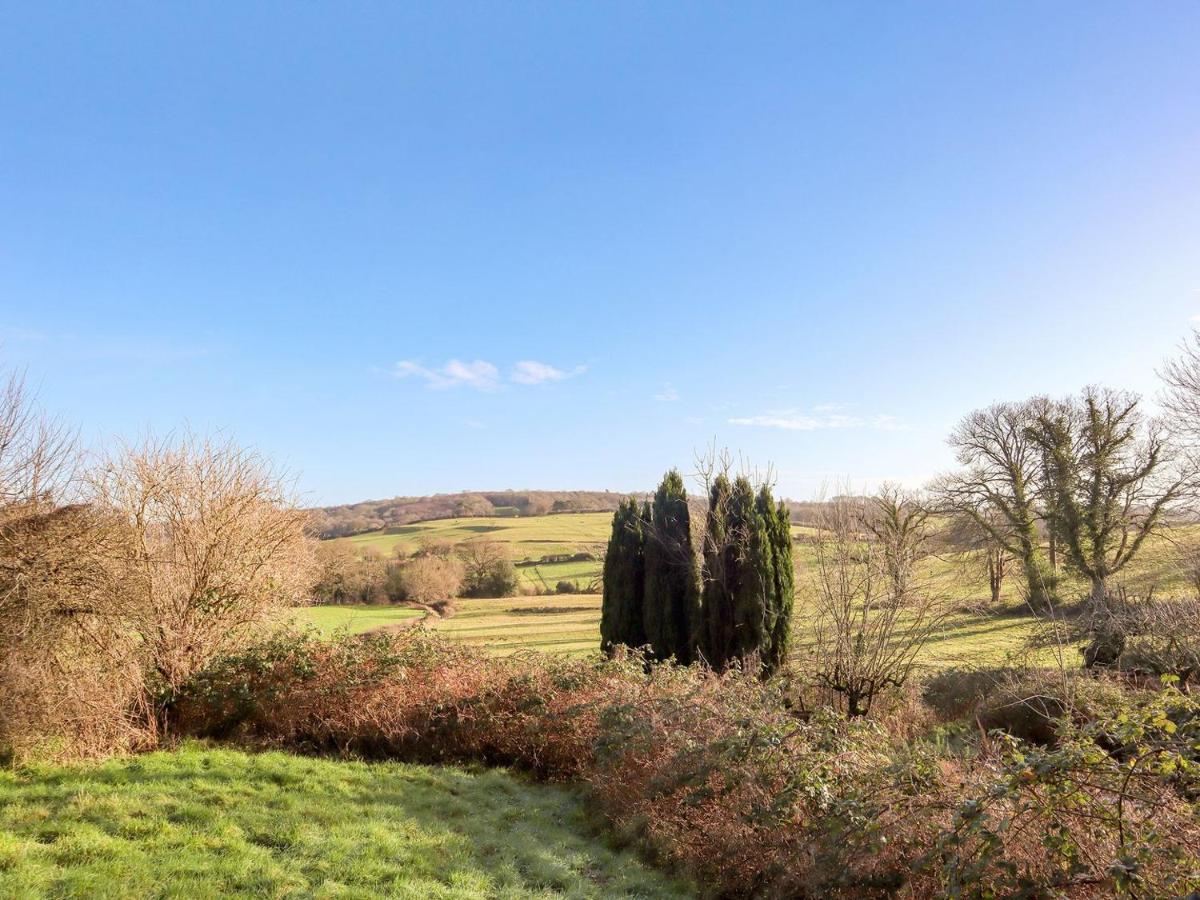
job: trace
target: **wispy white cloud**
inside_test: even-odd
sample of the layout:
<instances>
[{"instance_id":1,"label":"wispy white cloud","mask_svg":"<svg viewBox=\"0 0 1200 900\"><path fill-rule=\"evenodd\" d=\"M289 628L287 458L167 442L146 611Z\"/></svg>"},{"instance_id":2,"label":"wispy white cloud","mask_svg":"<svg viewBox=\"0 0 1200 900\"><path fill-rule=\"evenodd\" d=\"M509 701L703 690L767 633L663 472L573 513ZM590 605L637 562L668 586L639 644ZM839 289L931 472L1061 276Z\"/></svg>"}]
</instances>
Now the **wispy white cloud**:
<instances>
[{"instance_id":1,"label":"wispy white cloud","mask_svg":"<svg viewBox=\"0 0 1200 900\"><path fill-rule=\"evenodd\" d=\"M662 390L653 395L653 399L662 402L674 402L679 400L679 394L672 384L668 382L664 386Z\"/></svg>"},{"instance_id":2,"label":"wispy white cloud","mask_svg":"<svg viewBox=\"0 0 1200 900\"><path fill-rule=\"evenodd\" d=\"M811 431L835 429L865 429L889 431L906 430L906 426L895 416L880 414L864 417L829 411L840 407L830 404L815 407L809 412L794 410L782 410L759 415L729 418L728 423L735 425L797 431Z\"/></svg>"},{"instance_id":3,"label":"wispy white cloud","mask_svg":"<svg viewBox=\"0 0 1200 900\"><path fill-rule=\"evenodd\" d=\"M491 363L481 360L466 362L456 359L452 359L439 368L431 369L414 360L403 360L396 363L393 372L394 377L401 378L415 377L426 382L429 387L439 389L466 387L483 391L494 391L500 387L499 369Z\"/></svg>"},{"instance_id":4,"label":"wispy white cloud","mask_svg":"<svg viewBox=\"0 0 1200 900\"><path fill-rule=\"evenodd\" d=\"M444 389L463 387L486 392L501 390L509 383L524 385L535 385L559 381L581 374L587 367L580 366L568 371L538 361L526 360L517 362L506 379L494 363L478 359L469 362L453 358L440 367L430 367L417 360L402 360L396 363L391 371L392 376L400 379L413 378L423 381L429 388Z\"/></svg>"},{"instance_id":5,"label":"wispy white cloud","mask_svg":"<svg viewBox=\"0 0 1200 900\"><path fill-rule=\"evenodd\" d=\"M578 366L568 371L562 370L548 364L531 360L526 360L517 362L510 376L511 381L518 384L533 385L564 380L581 374L586 370L586 366Z\"/></svg>"}]
</instances>

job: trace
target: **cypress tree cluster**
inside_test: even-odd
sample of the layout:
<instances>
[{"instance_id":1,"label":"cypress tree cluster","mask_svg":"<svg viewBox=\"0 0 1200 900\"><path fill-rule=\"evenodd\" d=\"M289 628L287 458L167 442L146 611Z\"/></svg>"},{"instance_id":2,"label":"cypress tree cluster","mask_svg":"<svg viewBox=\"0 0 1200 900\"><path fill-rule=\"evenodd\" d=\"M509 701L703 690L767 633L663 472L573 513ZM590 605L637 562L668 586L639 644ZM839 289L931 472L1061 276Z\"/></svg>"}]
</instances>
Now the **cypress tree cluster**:
<instances>
[{"instance_id":1,"label":"cypress tree cluster","mask_svg":"<svg viewBox=\"0 0 1200 900\"><path fill-rule=\"evenodd\" d=\"M683 479L678 470L672 470L665 475L654 496L645 553L644 624L646 641L654 658L662 660L673 657L682 664L689 664L693 658L695 621L699 594L695 556L690 531L690 515Z\"/></svg>"},{"instance_id":2,"label":"cypress tree cluster","mask_svg":"<svg viewBox=\"0 0 1200 900\"><path fill-rule=\"evenodd\" d=\"M629 498L620 504L614 514L612 529L604 564L602 613L600 626L602 650L609 653L618 643L630 647L640 647L646 643L643 621L644 609L644 563L647 521L650 514L649 507L644 505L640 510L634 498Z\"/></svg>"},{"instance_id":3,"label":"cypress tree cluster","mask_svg":"<svg viewBox=\"0 0 1200 900\"><path fill-rule=\"evenodd\" d=\"M756 491L745 476L731 482L723 473L714 480L710 491L703 556L704 586L701 592L690 528L690 516L682 476L674 469L665 475L650 505L639 505L632 499L623 502L615 514L605 563L601 636L602 648L609 653L617 644L647 648L652 659L673 658L684 665L701 658L718 671L755 658L764 673L776 671L786 657L795 594L789 514L782 503L776 504L768 487Z\"/></svg>"},{"instance_id":4,"label":"cypress tree cluster","mask_svg":"<svg viewBox=\"0 0 1200 900\"><path fill-rule=\"evenodd\" d=\"M764 486L756 493L747 477L740 477L732 482L722 474L714 482L710 492L704 551L705 580L697 639L700 654L713 669L724 670L737 660L747 664L754 656L765 673L777 669L786 657L794 597L794 571L791 552L790 518L783 504L776 504L768 487Z\"/></svg>"},{"instance_id":5,"label":"cypress tree cluster","mask_svg":"<svg viewBox=\"0 0 1200 900\"><path fill-rule=\"evenodd\" d=\"M605 560L601 636L602 649L609 653L616 644L646 648L650 657L661 660L672 658L685 665L693 660L695 618L699 591L695 557L690 534L690 515L682 476L675 469L665 475L651 503L640 508L632 499L623 502L614 515L612 531Z\"/></svg>"}]
</instances>

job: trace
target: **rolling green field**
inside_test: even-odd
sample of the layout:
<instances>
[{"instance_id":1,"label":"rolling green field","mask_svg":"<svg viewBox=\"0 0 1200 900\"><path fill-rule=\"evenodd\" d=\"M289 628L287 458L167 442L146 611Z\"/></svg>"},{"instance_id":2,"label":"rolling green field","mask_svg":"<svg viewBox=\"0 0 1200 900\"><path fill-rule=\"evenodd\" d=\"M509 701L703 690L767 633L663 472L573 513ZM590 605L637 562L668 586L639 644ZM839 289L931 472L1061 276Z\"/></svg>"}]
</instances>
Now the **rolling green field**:
<instances>
[{"instance_id":1,"label":"rolling green field","mask_svg":"<svg viewBox=\"0 0 1200 900\"><path fill-rule=\"evenodd\" d=\"M455 613L447 618L428 617L422 624L450 638L483 647L497 655L529 650L579 655L599 652L600 595L580 594L492 599L467 599L455 601ZM953 616L938 635L928 643L921 657L922 664L931 668L988 664L995 665L1023 657L1027 640L1038 626L1032 616L1017 615L997 617L963 611ZM320 622L323 633L329 633L345 622L352 631L363 631L361 608L332 606L303 608L296 611L301 621L308 617ZM794 655L800 659L810 652L809 626L802 610L798 610L794 638Z\"/></svg>"},{"instance_id":2,"label":"rolling green field","mask_svg":"<svg viewBox=\"0 0 1200 900\"><path fill-rule=\"evenodd\" d=\"M415 552L427 541L448 541L456 544L472 541L493 541L510 545L512 559L522 580L529 585L553 588L559 580L569 580L581 589L599 578L602 565L599 561L610 534L612 515L604 512L564 514L529 517L487 517L435 520L337 539L338 543L361 549L370 548L385 555ZM535 561L545 556L589 552L597 556L595 561L551 563L534 566L522 565L523 561Z\"/></svg>"},{"instance_id":3,"label":"rolling green field","mask_svg":"<svg viewBox=\"0 0 1200 900\"><path fill-rule=\"evenodd\" d=\"M17 771L0 770L0 897L161 898L276 897L508 898L605 897L673 898L690 896L685 888L598 840L586 822L580 799L563 789L527 783L503 771L322 760L277 753L250 754L189 744L180 750L107 761L100 765L44 766Z\"/></svg>"},{"instance_id":4,"label":"rolling green field","mask_svg":"<svg viewBox=\"0 0 1200 900\"><path fill-rule=\"evenodd\" d=\"M579 655L597 651L599 643L600 596L593 594L565 595L455 601L455 614L445 619L427 618L423 624L455 639L483 646L498 654L530 649ZM988 592L981 570L959 556L932 556L926 564L935 589L962 606L923 650L921 664L933 668L961 665L997 664L1025 657L1028 641L1039 627L1038 620L1020 609L1019 579L1015 564L1002 593L1003 614L995 615L985 611ZM554 553L603 552L611 527L610 513L583 513L521 518L486 518L431 521L339 540L389 553L417 549L423 540L491 540L511 543L514 560ZM1179 539L1194 540L1200 528L1189 526L1149 540L1133 565L1114 582L1136 594L1154 587L1161 593L1184 589L1186 580L1176 561ZM411 611L385 607L312 607L300 612L326 633L344 625L356 632L397 620ZM556 563L517 570L527 582L552 586L561 578L584 586L600 574L601 562ZM813 567L812 527L793 525L798 586ZM797 605L793 652L800 658L809 652L811 621L800 598ZM1086 586L1063 576L1062 596L1069 600L1084 593Z\"/></svg>"}]
</instances>

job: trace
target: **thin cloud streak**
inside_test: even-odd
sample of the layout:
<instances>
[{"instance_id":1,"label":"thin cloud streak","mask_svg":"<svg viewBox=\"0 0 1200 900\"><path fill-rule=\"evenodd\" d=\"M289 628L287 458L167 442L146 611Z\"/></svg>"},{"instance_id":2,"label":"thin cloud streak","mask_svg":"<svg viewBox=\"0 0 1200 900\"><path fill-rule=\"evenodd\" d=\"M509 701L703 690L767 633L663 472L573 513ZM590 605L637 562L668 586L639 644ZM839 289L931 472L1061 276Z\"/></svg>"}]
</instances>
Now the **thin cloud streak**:
<instances>
[{"instance_id":1,"label":"thin cloud streak","mask_svg":"<svg viewBox=\"0 0 1200 900\"><path fill-rule=\"evenodd\" d=\"M837 429L865 429L883 431L909 430L897 417L884 414L862 417L838 413L815 414L820 410L829 409L830 405L815 408L814 413L806 413L794 410L786 410L751 416L729 418L728 422L733 425L795 431L813 431Z\"/></svg>"},{"instance_id":2,"label":"thin cloud streak","mask_svg":"<svg viewBox=\"0 0 1200 900\"><path fill-rule=\"evenodd\" d=\"M586 366L578 366L572 370L565 371L545 363L530 360L518 361L510 377L511 381L518 384L533 385L564 380L574 377L586 371Z\"/></svg>"},{"instance_id":3,"label":"thin cloud streak","mask_svg":"<svg viewBox=\"0 0 1200 900\"><path fill-rule=\"evenodd\" d=\"M504 389L508 383L529 386L550 383L572 378L586 371L586 367L580 366L568 371L534 360L518 361L506 379L502 377L499 368L491 362L478 359L468 362L453 357L440 367L431 368L416 360L401 360L394 364L391 374L398 379L414 378L424 382L428 388L443 390L462 387L483 392L493 392Z\"/></svg>"},{"instance_id":4,"label":"thin cloud streak","mask_svg":"<svg viewBox=\"0 0 1200 900\"><path fill-rule=\"evenodd\" d=\"M396 363L393 372L396 378L403 379L414 377L424 381L429 388L442 389L466 387L482 391L494 391L500 387L499 370L492 364L482 360L466 362L456 359L452 359L438 369L431 369L413 360L403 360Z\"/></svg>"}]
</instances>

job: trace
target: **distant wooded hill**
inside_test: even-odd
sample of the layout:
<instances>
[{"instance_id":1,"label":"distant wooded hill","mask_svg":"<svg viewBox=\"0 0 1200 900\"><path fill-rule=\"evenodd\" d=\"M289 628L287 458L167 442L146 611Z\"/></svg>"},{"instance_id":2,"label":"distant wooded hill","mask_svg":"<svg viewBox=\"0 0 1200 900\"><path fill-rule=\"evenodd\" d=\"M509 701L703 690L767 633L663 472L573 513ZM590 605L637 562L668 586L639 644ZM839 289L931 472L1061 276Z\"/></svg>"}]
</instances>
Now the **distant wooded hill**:
<instances>
[{"instance_id":1,"label":"distant wooded hill","mask_svg":"<svg viewBox=\"0 0 1200 900\"><path fill-rule=\"evenodd\" d=\"M418 497L400 497L312 509L313 528L320 538L336 538L437 519L500 516L529 516L581 512L613 512L627 493L607 491L509 491L494 492L465 492ZM811 524L822 504L786 500L794 523ZM697 496L696 513L703 515L703 497ZM649 499L649 493L634 493L639 499Z\"/></svg>"},{"instance_id":2,"label":"distant wooded hill","mask_svg":"<svg viewBox=\"0 0 1200 900\"><path fill-rule=\"evenodd\" d=\"M419 497L399 497L310 510L314 529L321 538L331 538L357 534L434 519L499 516L534 516L561 513L614 511L619 503L628 494L606 491L501 491L497 492L466 492Z\"/></svg>"}]
</instances>

